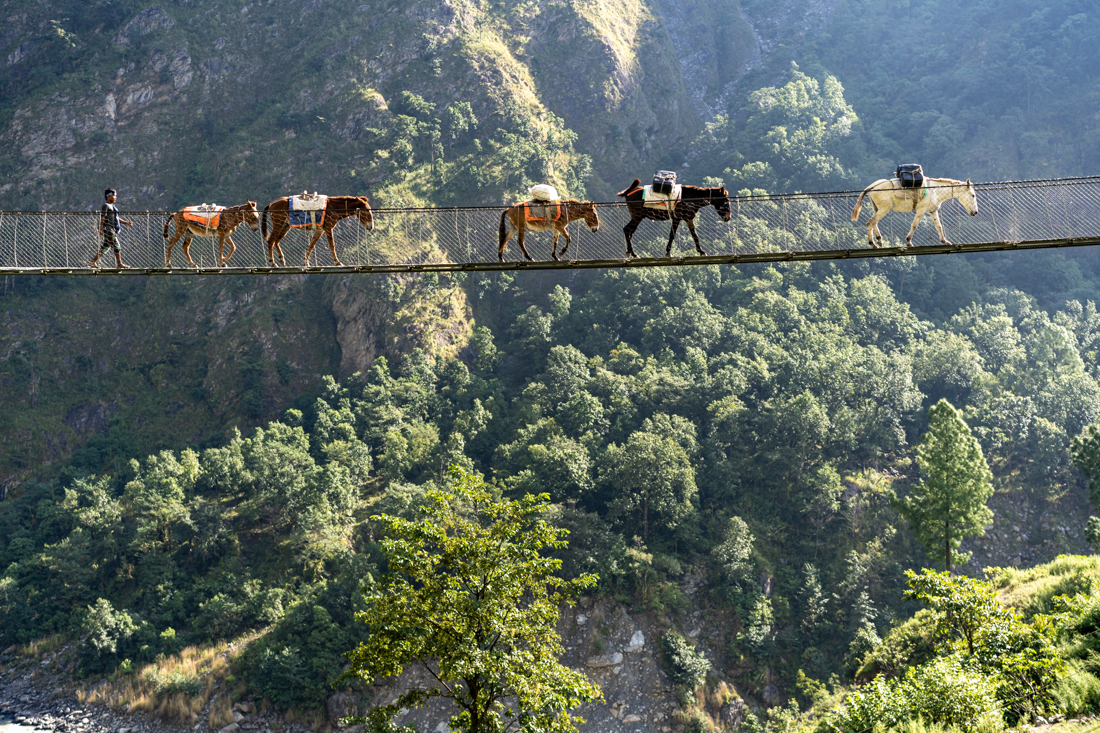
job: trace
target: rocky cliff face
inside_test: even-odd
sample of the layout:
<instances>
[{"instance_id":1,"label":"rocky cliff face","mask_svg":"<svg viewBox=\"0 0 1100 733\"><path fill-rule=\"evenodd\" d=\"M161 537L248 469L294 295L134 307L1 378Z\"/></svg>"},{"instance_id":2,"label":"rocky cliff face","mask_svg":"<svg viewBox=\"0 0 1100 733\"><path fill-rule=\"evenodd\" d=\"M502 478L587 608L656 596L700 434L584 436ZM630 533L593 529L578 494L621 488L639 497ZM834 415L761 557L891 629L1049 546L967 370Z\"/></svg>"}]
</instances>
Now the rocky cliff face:
<instances>
[{"instance_id":1,"label":"rocky cliff face","mask_svg":"<svg viewBox=\"0 0 1100 733\"><path fill-rule=\"evenodd\" d=\"M550 125L555 115L579 136L575 149L593 157L592 194L605 198L622 179L657 161L680 164L685 146L712 112L715 97L759 55L759 45L737 1L665 3L636 0L559 0L547 3L478 3L465 0L415 4L374 0L363 3L234 2L227 0L186 0L178 3L105 5L95 13L66 0L45 3L16 3L9 13L0 48L0 87L6 91L0 110L0 141L6 146L0 208L88 208L108 183L122 189L124 206L169 208L199 201L269 200L290 190L352 188L358 193L392 177L396 169L382 164L372 175L352 174L347 161L377 162L377 140L394 122L389 108L408 90L443 108L455 102L469 102L487 139L501 118L521 109Z\"/></svg>"}]
</instances>

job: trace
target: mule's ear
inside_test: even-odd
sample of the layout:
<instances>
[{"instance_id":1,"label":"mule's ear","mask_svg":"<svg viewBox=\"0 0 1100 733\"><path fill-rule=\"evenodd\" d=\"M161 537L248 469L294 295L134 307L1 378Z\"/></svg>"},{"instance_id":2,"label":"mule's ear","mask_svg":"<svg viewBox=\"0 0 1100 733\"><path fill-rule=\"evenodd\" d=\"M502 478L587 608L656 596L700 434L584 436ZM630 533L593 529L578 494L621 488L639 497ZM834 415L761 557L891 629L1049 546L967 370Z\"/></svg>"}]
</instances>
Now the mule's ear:
<instances>
[{"instance_id":1,"label":"mule's ear","mask_svg":"<svg viewBox=\"0 0 1100 733\"><path fill-rule=\"evenodd\" d=\"M966 182L967 186L970 186L971 184L971 180L968 178Z\"/></svg>"},{"instance_id":2,"label":"mule's ear","mask_svg":"<svg viewBox=\"0 0 1100 733\"><path fill-rule=\"evenodd\" d=\"M248 200L247 203L253 207L256 207L257 203L254 201Z\"/></svg>"}]
</instances>

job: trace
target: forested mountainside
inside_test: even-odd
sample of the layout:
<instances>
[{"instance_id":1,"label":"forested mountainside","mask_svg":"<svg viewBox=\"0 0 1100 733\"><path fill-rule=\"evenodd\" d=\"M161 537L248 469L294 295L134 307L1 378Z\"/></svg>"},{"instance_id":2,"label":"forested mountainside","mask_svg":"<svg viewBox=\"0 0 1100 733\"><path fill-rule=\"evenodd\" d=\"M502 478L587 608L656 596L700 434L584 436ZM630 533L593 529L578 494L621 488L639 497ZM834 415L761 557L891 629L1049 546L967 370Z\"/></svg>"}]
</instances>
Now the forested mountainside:
<instances>
[{"instance_id":1,"label":"forested mountainside","mask_svg":"<svg viewBox=\"0 0 1100 733\"><path fill-rule=\"evenodd\" d=\"M7 278L0 289L0 645L56 633L83 640L80 668L93 676L168 657L185 646L242 637L252 642L233 668L243 687L282 706L309 708L323 701L358 631L352 620L362 579L383 569L372 512L410 513L452 462L481 471L503 494L548 491L572 542L563 555L566 573L599 572L596 600L628 604L658 625L688 632L696 611L716 620L695 641L738 694L770 703L794 693L799 671L815 679L850 676L916 606L903 600L904 570L931 564L897 510L918 475L913 455L933 403L946 398L963 412L993 472L995 517L985 536L964 544L972 575L986 565L1029 565L1086 548L1087 490L1070 461L1069 442L1100 417L1096 255L1088 249L851 263L538 274L84 280ZM1087 1L646 2L252 3L219 0L150 4L9 2L0 43L0 208L92 208L107 184L121 189L123 209L270 198L304 189L369 195L376 205L502 203L538 181L601 200L659 166L741 190L791 191L857 186L916 160L931 174L988 179L1097 173L1099 152L1096 55L1081 51L1097 36L1097 13ZM164 680L147 678L154 698L197 691L188 679Z\"/></svg>"}]
</instances>

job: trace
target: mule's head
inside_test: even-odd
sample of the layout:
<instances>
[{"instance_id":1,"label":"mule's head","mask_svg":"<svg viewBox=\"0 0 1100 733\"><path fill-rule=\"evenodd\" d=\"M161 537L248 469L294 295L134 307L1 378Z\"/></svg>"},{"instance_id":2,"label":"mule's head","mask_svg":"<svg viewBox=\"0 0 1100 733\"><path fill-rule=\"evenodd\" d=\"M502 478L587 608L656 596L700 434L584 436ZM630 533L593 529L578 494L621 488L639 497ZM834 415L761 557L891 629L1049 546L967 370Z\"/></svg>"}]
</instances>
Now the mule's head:
<instances>
[{"instance_id":1,"label":"mule's head","mask_svg":"<svg viewBox=\"0 0 1100 733\"><path fill-rule=\"evenodd\" d=\"M966 182L966 192L960 197L960 201L971 217L978 215L978 205L975 187L969 178Z\"/></svg>"},{"instance_id":2,"label":"mule's head","mask_svg":"<svg viewBox=\"0 0 1100 733\"><path fill-rule=\"evenodd\" d=\"M252 201L247 201L247 205L244 211L244 220L253 231L258 231L260 227L260 223L257 208L256 202Z\"/></svg>"},{"instance_id":3,"label":"mule's head","mask_svg":"<svg viewBox=\"0 0 1100 733\"><path fill-rule=\"evenodd\" d=\"M588 227L592 233L598 232L600 223L595 204L591 202L585 202L582 206L582 215L585 223Z\"/></svg>"},{"instance_id":4,"label":"mule's head","mask_svg":"<svg viewBox=\"0 0 1100 733\"><path fill-rule=\"evenodd\" d=\"M362 207L357 209L356 214L358 218L367 231L372 231L374 227L373 213L369 205L367 197L362 196L357 198Z\"/></svg>"},{"instance_id":5,"label":"mule's head","mask_svg":"<svg viewBox=\"0 0 1100 733\"><path fill-rule=\"evenodd\" d=\"M729 200L728 192L724 186L714 189L714 193L712 200L717 212L724 222L729 222L732 218L732 212Z\"/></svg>"}]
</instances>

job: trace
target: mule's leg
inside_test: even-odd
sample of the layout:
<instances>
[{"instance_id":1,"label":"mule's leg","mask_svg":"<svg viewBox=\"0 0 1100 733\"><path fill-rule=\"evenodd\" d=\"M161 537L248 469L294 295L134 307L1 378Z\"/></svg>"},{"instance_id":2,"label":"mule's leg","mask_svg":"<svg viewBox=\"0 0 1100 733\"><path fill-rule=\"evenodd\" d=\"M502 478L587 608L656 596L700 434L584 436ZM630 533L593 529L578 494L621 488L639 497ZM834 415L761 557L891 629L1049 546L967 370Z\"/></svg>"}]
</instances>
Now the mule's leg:
<instances>
[{"instance_id":1,"label":"mule's leg","mask_svg":"<svg viewBox=\"0 0 1100 733\"><path fill-rule=\"evenodd\" d=\"M520 248L524 256L527 261L533 261L533 259L530 255L526 249L525 244L525 239L526 229L520 229L517 235L517 240Z\"/></svg>"},{"instance_id":2,"label":"mule's leg","mask_svg":"<svg viewBox=\"0 0 1100 733\"><path fill-rule=\"evenodd\" d=\"M186 233L182 244L185 255L186 258L191 267L197 268L198 266L192 259L189 253L189 249L193 240L193 233L188 229Z\"/></svg>"},{"instance_id":3,"label":"mule's leg","mask_svg":"<svg viewBox=\"0 0 1100 733\"><path fill-rule=\"evenodd\" d=\"M706 252L701 248L700 241L695 229L693 219L684 219L684 222L687 226L691 235L692 235L695 245L695 247L699 255L706 256Z\"/></svg>"},{"instance_id":4,"label":"mule's leg","mask_svg":"<svg viewBox=\"0 0 1100 733\"><path fill-rule=\"evenodd\" d=\"M571 238L568 232L567 228L563 227L561 232L564 237L565 243L560 253L563 258L571 243Z\"/></svg>"},{"instance_id":5,"label":"mule's leg","mask_svg":"<svg viewBox=\"0 0 1100 733\"><path fill-rule=\"evenodd\" d=\"M177 227L173 237L170 240L167 245L165 261L167 267L171 267L171 256L174 245L182 236L184 232Z\"/></svg>"},{"instance_id":6,"label":"mule's leg","mask_svg":"<svg viewBox=\"0 0 1100 733\"><path fill-rule=\"evenodd\" d=\"M867 226L869 235L868 240L872 247L877 248L881 247L883 243L883 237L878 224L889 210L883 209L876 209L874 214L868 222Z\"/></svg>"},{"instance_id":7,"label":"mule's leg","mask_svg":"<svg viewBox=\"0 0 1100 733\"><path fill-rule=\"evenodd\" d=\"M322 229L316 229L310 239L310 241L305 255L304 266L308 266L310 257L323 232Z\"/></svg>"},{"instance_id":8,"label":"mule's leg","mask_svg":"<svg viewBox=\"0 0 1100 733\"><path fill-rule=\"evenodd\" d=\"M915 216L909 231L906 236L906 241L908 246L912 246L912 240L919 223L924 214L919 211ZM942 239L942 231L941 233L941 241Z\"/></svg>"},{"instance_id":9,"label":"mule's leg","mask_svg":"<svg viewBox=\"0 0 1100 733\"><path fill-rule=\"evenodd\" d=\"M626 254L631 258L637 258L632 246L632 236L640 224L641 218L632 218L623 229L626 240Z\"/></svg>"},{"instance_id":10,"label":"mule's leg","mask_svg":"<svg viewBox=\"0 0 1100 733\"><path fill-rule=\"evenodd\" d=\"M344 264L338 258L332 229L328 229L324 231L329 244L332 256L334 261L338 266L342 266Z\"/></svg>"},{"instance_id":11,"label":"mule's leg","mask_svg":"<svg viewBox=\"0 0 1100 733\"><path fill-rule=\"evenodd\" d=\"M666 248L666 257L671 257L671 251L675 238L680 221L679 219L673 218L672 220L669 238Z\"/></svg>"},{"instance_id":12,"label":"mule's leg","mask_svg":"<svg viewBox=\"0 0 1100 733\"><path fill-rule=\"evenodd\" d=\"M504 253L508 242L516 231L512 224L510 216L505 215L505 232L503 237L499 244L498 253L498 260L503 263L504 260Z\"/></svg>"},{"instance_id":13,"label":"mule's leg","mask_svg":"<svg viewBox=\"0 0 1100 733\"><path fill-rule=\"evenodd\" d=\"M220 264L224 267L226 262L232 257L235 252L235 244L230 235L226 234L223 241L228 243L230 248L229 253L222 258ZM224 243L220 243L219 248L219 256L221 253Z\"/></svg>"},{"instance_id":14,"label":"mule's leg","mask_svg":"<svg viewBox=\"0 0 1100 733\"><path fill-rule=\"evenodd\" d=\"M946 237L944 233L938 210L933 210L931 213L931 217L939 235L941 243L948 245L952 244Z\"/></svg>"},{"instance_id":15,"label":"mule's leg","mask_svg":"<svg viewBox=\"0 0 1100 733\"><path fill-rule=\"evenodd\" d=\"M277 251L279 256L281 266L286 267L286 261L280 244L281 240L289 231L289 227L285 222L281 222L278 229L273 228L268 246L269 257L269 261L272 266L276 265L274 258L274 252Z\"/></svg>"}]
</instances>

